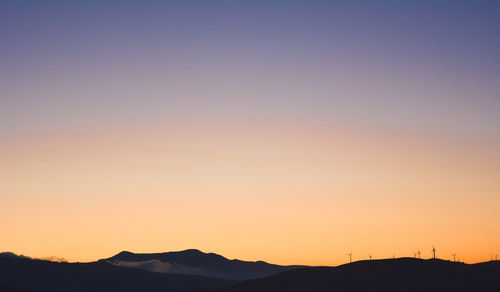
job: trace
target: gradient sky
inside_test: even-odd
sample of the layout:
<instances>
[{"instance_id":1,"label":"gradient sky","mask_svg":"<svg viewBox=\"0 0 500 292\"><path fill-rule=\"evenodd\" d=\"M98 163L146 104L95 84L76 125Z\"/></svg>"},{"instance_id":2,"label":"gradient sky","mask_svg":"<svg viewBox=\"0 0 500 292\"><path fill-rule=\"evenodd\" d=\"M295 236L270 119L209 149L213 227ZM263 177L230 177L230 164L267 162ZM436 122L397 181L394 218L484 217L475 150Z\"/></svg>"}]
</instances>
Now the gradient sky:
<instances>
[{"instance_id":1,"label":"gradient sky","mask_svg":"<svg viewBox=\"0 0 500 292\"><path fill-rule=\"evenodd\" d=\"M353 251L353 259L411 256L419 248L427 258L434 243L439 257L449 260L454 251L463 262L481 262L500 252L500 1L15 1L0 1L0 249L37 257L58 256L73 261L89 261L110 256L122 250L141 252L159 252L195 248L245 260L263 260L280 264L338 265L347 261L346 252Z\"/></svg>"}]
</instances>

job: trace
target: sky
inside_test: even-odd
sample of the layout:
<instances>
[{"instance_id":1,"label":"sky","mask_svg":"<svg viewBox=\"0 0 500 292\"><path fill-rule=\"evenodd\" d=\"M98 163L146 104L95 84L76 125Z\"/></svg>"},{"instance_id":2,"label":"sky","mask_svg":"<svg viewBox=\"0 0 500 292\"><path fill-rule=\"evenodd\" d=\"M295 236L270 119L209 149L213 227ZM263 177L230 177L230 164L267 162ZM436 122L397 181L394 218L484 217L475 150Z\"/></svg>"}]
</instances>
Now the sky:
<instances>
[{"instance_id":1,"label":"sky","mask_svg":"<svg viewBox=\"0 0 500 292\"><path fill-rule=\"evenodd\" d=\"M245 260L262 260L279 264L335 265L346 263L350 251L354 260L410 256L419 249L427 259L434 244L439 258L451 259L453 252L465 262L483 262L500 253L500 2L494 1L16 1L0 1L0 249L36 257L58 256L73 261L93 261L126 250L137 252L162 252L194 248Z\"/></svg>"}]
</instances>

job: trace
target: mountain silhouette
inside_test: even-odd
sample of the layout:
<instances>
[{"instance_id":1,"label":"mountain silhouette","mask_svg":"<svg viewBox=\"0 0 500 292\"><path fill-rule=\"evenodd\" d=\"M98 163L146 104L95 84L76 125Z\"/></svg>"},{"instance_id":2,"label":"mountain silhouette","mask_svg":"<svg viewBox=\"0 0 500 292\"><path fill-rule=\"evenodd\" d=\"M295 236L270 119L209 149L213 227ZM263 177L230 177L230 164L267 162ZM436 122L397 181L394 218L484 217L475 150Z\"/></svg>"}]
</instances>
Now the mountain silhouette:
<instances>
[{"instance_id":1,"label":"mountain silhouette","mask_svg":"<svg viewBox=\"0 0 500 292\"><path fill-rule=\"evenodd\" d=\"M117 291L121 292L144 291L183 291L193 289L208 288L213 289L234 283L229 280L216 279L193 275L186 275L157 273L144 270L121 267L102 262L82 263L61 263L18 257L0 257L0 291L39 292L81 292L85 291L104 292Z\"/></svg>"},{"instance_id":2,"label":"mountain silhouette","mask_svg":"<svg viewBox=\"0 0 500 292\"><path fill-rule=\"evenodd\" d=\"M320 267L302 268L281 273L270 277L237 283L229 287L209 291L238 291L242 292L249 291L500 291L500 262L496 261L470 265L462 263L446 261L437 259L425 260L413 258L401 258L397 259L361 261L334 267Z\"/></svg>"},{"instance_id":3,"label":"mountain silhouette","mask_svg":"<svg viewBox=\"0 0 500 292\"><path fill-rule=\"evenodd\" d=\"M199 268L198 272L217 274L227 273L233 276L253 273L253 275L264 272L255 272L256 267L277 267L263 262L247 262L227 259L219 255L203 253L197 250L154 254L137 254L129 252L122 252L111 258L90 263L64 263L33 259L8 253L0 253L0 292L45 292L118 291L122 292L143 291L202 291L225 292L268 291L457 291L500 291L500 262L494 261L475 264L468 264L437 259L425 260L413 258L406 258L360 261L334 267L303 267L249 280L239 281L207 277L198 275L176 274L171 272L180 266L192 269ZM176 268L166 272L154 272L143 268L131 268L109 263L112 261L121 261L125 263L136 263L157 261L164 265L175 262ZM238 270L232 274L228 272L233 267Z\"/></svg>"},{"instance_id":4,"label":"mountain silhouette","mask_svg":"<svg viewBox=\"0 0 500 292\"><path fill-rule=\"evenodd\" d=\"M261 261L256 262L236 260L237 259L230 260L220 255L212 253L204 253L195 249L173 252L141 254L124 251L110 258L99 261L110 263L114 265L147 270L155 272L166 273L188 274L216 278L234 280L245 280L266 277L285 271L306 266L283 266L271 264Z\"/></svg>"}]
</instances>

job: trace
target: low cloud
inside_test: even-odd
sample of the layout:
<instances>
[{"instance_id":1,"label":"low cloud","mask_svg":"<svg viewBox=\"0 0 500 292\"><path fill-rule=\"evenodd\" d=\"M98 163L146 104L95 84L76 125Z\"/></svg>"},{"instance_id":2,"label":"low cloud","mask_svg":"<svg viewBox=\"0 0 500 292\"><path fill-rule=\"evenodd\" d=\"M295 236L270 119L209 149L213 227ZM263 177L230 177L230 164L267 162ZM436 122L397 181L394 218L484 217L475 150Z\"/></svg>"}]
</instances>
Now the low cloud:
<instances>
[{"instance_id":1,"label":"low cloud","mask_svg":"<svg viewBox=\"0 0 500 292\"><path fill-rule=\"evenodd\" d=\"M169 273L172 269L173 268L172 264L163 262L159 260L153 259L155 260L141 261L111 261L112 264L119 266L133 268L143 269L156 272L165 273Z\"/></svg>"},{"instance_id":2,"label":"low cloud","mask_svg":"<svg viewBox=\"0 0 500 292\"><path fill-rule=\"evenodd\" d=\"M50 257L35 258L35 259L48 261L55 262L67 263L68 261L65 259L60 257L52 256L48 256Z\"/></svg>"},{"instance_id":3,"label":"low cloud","mask_svg":"<svg viewBox=\"0 0 500 292\"><path fill-rule=\"evenodd\" d=\"M142 269L154 272L163 273L172 273L195 274L200 274L200 269L198 268L182 265L175 262L164 262L157 259L142 261L107 261L114 265L131 268L135 268Z\"/></svg>"}]
</instances>

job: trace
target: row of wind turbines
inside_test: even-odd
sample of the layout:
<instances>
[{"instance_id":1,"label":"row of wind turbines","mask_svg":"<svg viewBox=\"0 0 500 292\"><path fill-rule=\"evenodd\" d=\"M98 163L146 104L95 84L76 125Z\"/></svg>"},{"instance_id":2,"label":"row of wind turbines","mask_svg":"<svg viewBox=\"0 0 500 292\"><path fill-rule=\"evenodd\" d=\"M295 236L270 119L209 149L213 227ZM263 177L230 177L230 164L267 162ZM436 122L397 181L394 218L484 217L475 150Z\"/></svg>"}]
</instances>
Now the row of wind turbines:
<instances>
[{"instance_id":1,"label":"row of wind turbines","mask_svg":"<svg viewBox=\"0 0 500 292\"><path fill-rule=\"evenodd\" d=\"M419 249L415 252L413 252L414 258L421 258L421 252ZM432 253L432 259L436 259L436 250L434 246L434 244L431 251ZM456 257L456 253L454 253L450 256L453 256L453 262L460 262L460 259ZM352 263L352 252L350 252L346 254L349 258L349 263ZM369 259L370 260L372 260L372 254L368 255ZM393 255L393 258L395 258L395 255Z\"/></svg>"}]
</instances>

